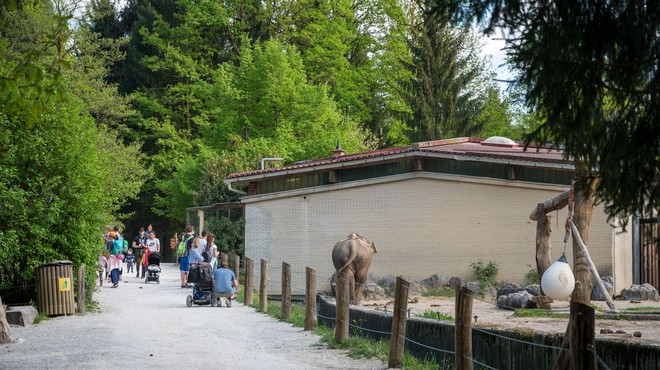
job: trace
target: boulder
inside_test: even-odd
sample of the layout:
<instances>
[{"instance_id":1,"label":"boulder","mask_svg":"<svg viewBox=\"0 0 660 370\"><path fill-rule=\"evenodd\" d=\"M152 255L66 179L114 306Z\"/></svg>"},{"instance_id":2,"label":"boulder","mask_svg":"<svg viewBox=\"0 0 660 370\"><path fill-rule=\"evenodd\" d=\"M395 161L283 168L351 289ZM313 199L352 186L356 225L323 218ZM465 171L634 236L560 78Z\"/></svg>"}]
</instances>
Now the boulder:
<instances>
[{"instance_id":1,"label":"boulder","mask_svg":"<svg viewBox=\"0 0 660 370\"><path fill-rule=\"evenodd\" d=\"M33 325L36 317L38 313L37 309L32 306L15 306L9 308L6 313L7 320L10 325L22 326L24 327Z\"/></svg>"},{"instance_id":2,"label":"boulder","mask_svg":"<svg viewBox=\"0 0 660 370\"><path fill-rule=\"evenodd\" d=\"M501 289L508 288L513 288L518 289L522 287L518 284L513 282L501 281L498 285Z\"/></svg>"},{"instance_id":3,"label":"boulder","mask_svg":"<svg viewBox=\"0 0 660 370\"><path fill-rule=\"evenodd\" d=\"M449 285L449 280L450 279L445 276L439 276L435 274L430 277L423 280L420 283L427 288L432 289L442 289L448 285Z\"/></svg>"},{"instance_id":4,"label":"boulder","mask_svg":"<svg viewBox=\"0 0 660 370\"><path fill-rule=\"evenodd\" d=\"M528 302L532 302L533 296L528 292L524 290L505 295L502 295L497 298L497 306L504 308L513 308L511 309L520 308L529 308ZM536 304L533 305L536 306Z\"/></svg>"},{"instance_id":5,"label":"boulder","mask_svg":"<svg viewBox=\"0 0 660 370\"><path fill-rule=\"evenodd\" d=\"M481 285L480 281L470 281L472 282L467 282L465 285L466 288L474 292L480 292L481 290Z\"/></svg>"},{"instance_id":6,"label":"boulder","mask_svg":"<svg viewBox=\"0 0 660 370\"><path fill-rule=\"evenodd\" d=\"M511 294L525 291L526 292L533 296L541 295L540 294L540 290L539 285L535 284L528 286L524 288L519 287L517 288L502 288L497 291L496 297L499 299L500 296L503 296Z\"/></svg>"},{"instance_id":7,"label":"boulder","mask_svg":"<svg viewBox=\"0 0 660 370\"><path fill-rule=\"evenodd\" d=\"M606 297L604 295L601 291L597 284L594 284L591 294L591 301L606 301ZM614 281L612 277L608 276L602 278L603 284L605 287L611 299L614 293L613 287L614 289Z\"/></svg>"},{"instance_id":8,"label":"boulder","mask_svg":"<svg viewBox=\"0 0 660 370\"><path fill-rule=\"evenodd\" d=\"M626 300L631 300L644 301L642 300L651 301L659 301L660 297L657 290L651 285L647 283L640 285L633 285L628 289L623 289L621 292L621 296Z\"/></svg>"},{"instance_id":9,"label":"boulder","mask_svg":"<svg viewBox=\"0 0 660 370\"><path fill-rule=\"evenodd\" d=\"M377 300L387 298L386 291L381 287L376 284L372 283L367 283L365 286L364 291L364 295L366 298L366 300Z\"/></svg>"}]
</instances>

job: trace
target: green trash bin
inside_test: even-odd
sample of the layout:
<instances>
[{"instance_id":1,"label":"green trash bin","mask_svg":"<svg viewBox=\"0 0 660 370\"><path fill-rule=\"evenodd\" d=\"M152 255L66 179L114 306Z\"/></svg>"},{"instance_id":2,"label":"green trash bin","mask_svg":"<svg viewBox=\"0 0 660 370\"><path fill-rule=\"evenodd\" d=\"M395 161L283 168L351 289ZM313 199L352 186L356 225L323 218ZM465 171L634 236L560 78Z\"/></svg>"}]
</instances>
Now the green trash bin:
<instances>
[{"instance_id":1,"label":"green trash bin","mask_svg":"<svg viewBox=\"0 0 660 370\"><path fill-rule=\"evenodd\" d=\"M72 315L75 313L74 298L74 291L72 273L73 262L62 259L61 261L54 261L42 265L37 268L37 306L39 312L49 316L58 315Z\"/></svg>"}]
</instances>

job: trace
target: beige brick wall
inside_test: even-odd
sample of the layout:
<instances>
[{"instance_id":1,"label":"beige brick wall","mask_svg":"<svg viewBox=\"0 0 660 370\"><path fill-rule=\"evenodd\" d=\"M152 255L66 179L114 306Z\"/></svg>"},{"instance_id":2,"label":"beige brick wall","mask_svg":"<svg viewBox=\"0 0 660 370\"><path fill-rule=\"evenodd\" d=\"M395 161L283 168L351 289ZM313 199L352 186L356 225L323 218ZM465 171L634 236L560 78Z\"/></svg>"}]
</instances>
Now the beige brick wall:
<instances>
[{"instance_id":1,"label":"beige brick wall","mask_svg":"<svg viewBox=\"0 0 660 370\"><path fill-rule=\"evenodd\" d=\"M565 191L566 187L523 184L507 181L423 173L416 173L358 182L338 184L271 195L246 197L246 255L255 261L256 281L259 281L259 259L269 260L269 291L280 294L282 260L292 265L293 294L304 293L305 266L313 267L317 273L318 290L329 290L328 280L334 272L331 255L333 245L354 231L376 243L379 252L374 257L370 272L379 275L402 275L417 279L424 279L434 274L475 279L470 264L480 259L499 263L499 279L522 283L525 275L535 264L535 223L528 218L535 205ZM590 253L601 275L612 275L614 232L599 207L594 213L590 236ZM563 248L563 225L567 212L565 208L557 214L553 212L552 259L559 258ZM627 278L632 269L625 260L617 266L618 278ZM620 233L616 240L629 246L615 249L617 253L626 248L630 251L630 239ZM569 241L567 256L572 264L571 246Z\"/></svg>"}]
</instances>

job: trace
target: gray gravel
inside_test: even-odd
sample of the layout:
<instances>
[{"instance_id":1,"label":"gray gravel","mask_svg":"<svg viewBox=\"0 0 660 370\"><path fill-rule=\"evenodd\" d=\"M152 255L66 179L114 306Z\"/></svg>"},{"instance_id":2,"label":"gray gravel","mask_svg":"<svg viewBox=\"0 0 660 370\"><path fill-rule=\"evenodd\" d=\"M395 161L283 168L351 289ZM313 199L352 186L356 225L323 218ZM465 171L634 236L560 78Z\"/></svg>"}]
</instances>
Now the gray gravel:
<instances>
[{"instance_id":1,"label":"gray gravel","mask_svg":"<svg viewBox=\"0 0 660 370\"><path fill-rule=\"evenodd\" d=\"M130 273L116 290L105 284L94 297L100 304L100 311L81 316L55 317L29 328L12 327L13 344L0 345L0 369L107 369L111 368L134 369L179 369L189 367L207 367L223 369L385 369L387 364L375 359L350 359L344 351L328 349L319 344L319 336L266 316L236 302L232 308L203 306L187 307L185 301L191 289L180 289L178 266L166 262L163 267L160 285L152 282L147 284Z\"/></svg>"}]
</instances>

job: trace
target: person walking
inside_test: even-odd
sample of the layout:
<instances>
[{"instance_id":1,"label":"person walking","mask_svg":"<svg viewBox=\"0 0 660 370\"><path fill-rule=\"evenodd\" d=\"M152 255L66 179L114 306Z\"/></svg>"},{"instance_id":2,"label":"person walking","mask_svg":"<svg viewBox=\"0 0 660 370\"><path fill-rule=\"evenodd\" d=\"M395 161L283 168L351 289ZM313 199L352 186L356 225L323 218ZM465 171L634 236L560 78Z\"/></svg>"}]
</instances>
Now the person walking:
<instances>
[{"instance_id":1,"label":"person walking","mask_svg":"<svg viewBox=\"0 0 660 370\"><path fill-rule=\"evenodd\" d=\"M180 271L181 283L181 288L190 288L191 286L187 283L187 279L189 271L189 253L192 246L192 242L195 236L194 233L194 227L190 224L186 229L186 233L182 237L182 242L186 245L185 250L181 256L179 256Z\"/></svg>"},{"instance_id":2,"label":"person walking","mask_svg":"<svg viewBox=\"0 0 660 370\"><path fill-rule=\"evenodd\" d=\"M144 251L146 247L146 243L148 238L148 236L145 232L144 228L141 227L138 234L134 238L132 243L133 253L135 257L135 263L136 277L140 278L140 268ZM146 277L145 276L145 272L143 268L142 273L142 278Z\"/></svg>"},{"instance_id":3,"label":"person walking","mask_svg":"<svg viewBox=\"0 0 660 370\"><path fill-rule=\"evenodd\" d=\"M211 271L215 271L218 267L217 260L219 253L217 246L214 242L215 238L215 234L211 233L209 233L207 239L207 243L208 247L206 252L208 256L208 261L211 267Z\"/></svg>"}]
</instances>

